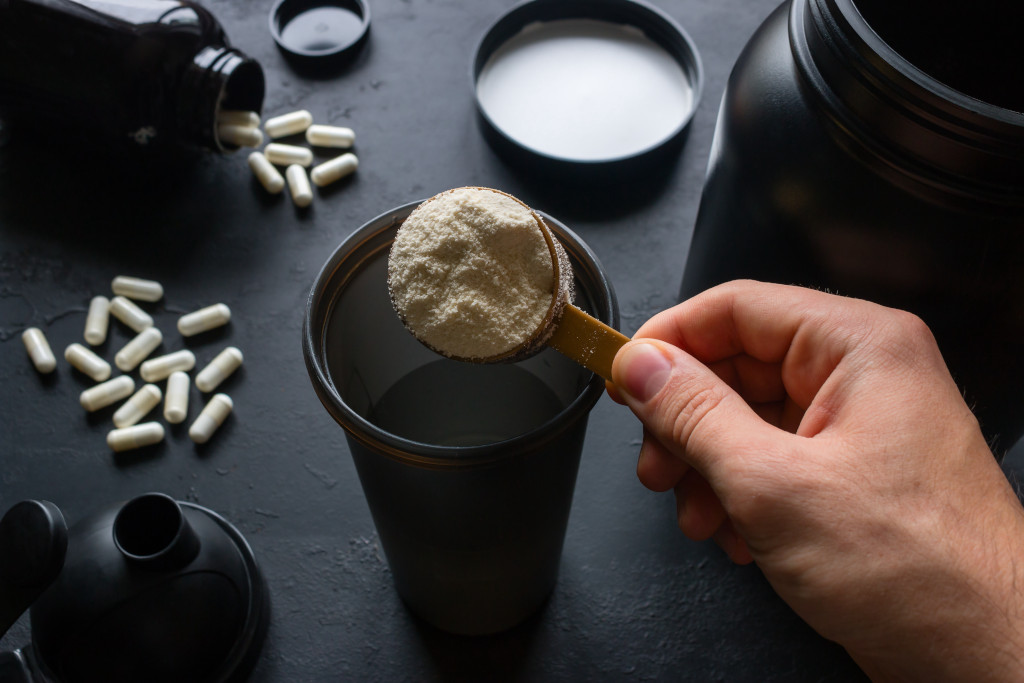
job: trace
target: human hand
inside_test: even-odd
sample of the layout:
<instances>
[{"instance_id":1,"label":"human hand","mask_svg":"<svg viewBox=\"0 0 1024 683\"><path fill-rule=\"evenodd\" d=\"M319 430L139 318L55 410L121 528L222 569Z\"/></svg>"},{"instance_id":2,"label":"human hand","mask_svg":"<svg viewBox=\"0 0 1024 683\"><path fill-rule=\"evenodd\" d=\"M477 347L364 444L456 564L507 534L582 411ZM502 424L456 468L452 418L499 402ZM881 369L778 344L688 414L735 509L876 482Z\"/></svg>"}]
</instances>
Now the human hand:
<instances>
[{"instance_id":1,"label":"human hand","mask_svg":"<svg viewBox=\"0 0 1024 683\"><path fill-rule=\"evenodd\" d=\"M645 426L637 475L651 490L676 492L679 527L692 539L714 538L736 562L755 561L783 599L822 635L842 644L871 677L918 680L1002 680L1024 678L1024 513L948 372L930 331L916 316L866 302L800 288L739 281L712 289L650 319L615 357L611 395L631 408Z\"/></svg>"}]
</instances>

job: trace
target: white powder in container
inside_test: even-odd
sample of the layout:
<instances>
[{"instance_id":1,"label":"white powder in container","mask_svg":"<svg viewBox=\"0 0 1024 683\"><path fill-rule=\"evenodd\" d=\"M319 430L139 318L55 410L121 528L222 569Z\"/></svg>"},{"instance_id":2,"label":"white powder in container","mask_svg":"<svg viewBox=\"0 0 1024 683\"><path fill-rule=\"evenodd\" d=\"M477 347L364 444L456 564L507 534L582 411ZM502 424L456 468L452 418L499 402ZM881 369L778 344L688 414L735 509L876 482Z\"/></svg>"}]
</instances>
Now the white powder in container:
<instances>
[{"instance_id":1,"label":"white powder in container","mask_svg":"<svg viewBox=\"0 0 1024 683\"><path fill-rule=\"evenodd\" d=\"M570 268L558 268L539 218L527 205L498 190L465 186L443 192L422 203L406 219L398 231L389 256L388 286L395 309L406 326L422 342L439 353L466 360L495 360L520 352L524 345L543 335L553 316L560 312L560 300L568 298L567 288L556 277L564 281ZM559 265L565 253L557 254ZM555 297L566 289L566 297Z\"/></svg>"}]
</instances>

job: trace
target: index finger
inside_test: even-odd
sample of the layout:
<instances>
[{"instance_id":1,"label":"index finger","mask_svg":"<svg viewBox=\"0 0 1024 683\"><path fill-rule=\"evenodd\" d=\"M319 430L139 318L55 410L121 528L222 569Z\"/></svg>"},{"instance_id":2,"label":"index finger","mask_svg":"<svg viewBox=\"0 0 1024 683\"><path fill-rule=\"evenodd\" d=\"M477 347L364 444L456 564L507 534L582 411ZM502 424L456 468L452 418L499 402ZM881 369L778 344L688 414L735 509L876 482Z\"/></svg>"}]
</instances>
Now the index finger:
<instances>
[{"instance_id":1,"label":"index finger","mask_svg":"<svg viewBox=\"0 0 1024 683\"><path fill-rule=\"evenodd\" d=\"M806 408L843 357L873 326L872 311L880 307L866 302L799 287L748 281L735 281L715 287L653 317L638 330L633 339L655 338L679 347L708 366L739 356L748 356L764 364L778 364L781 381L790 397L799 405ZM744 363L733 363L733 367L742 372Z\"/></svg>"}]
</instances>

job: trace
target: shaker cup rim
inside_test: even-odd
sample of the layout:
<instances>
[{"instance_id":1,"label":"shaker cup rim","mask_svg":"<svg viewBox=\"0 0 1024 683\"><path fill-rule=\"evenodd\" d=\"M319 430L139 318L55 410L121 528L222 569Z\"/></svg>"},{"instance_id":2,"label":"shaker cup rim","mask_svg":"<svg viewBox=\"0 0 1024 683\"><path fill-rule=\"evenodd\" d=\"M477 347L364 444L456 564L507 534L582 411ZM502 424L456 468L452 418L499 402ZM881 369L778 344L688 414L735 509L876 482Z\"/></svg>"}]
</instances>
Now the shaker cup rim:
<instances>
[{"instance_id":1,"label":"shaker cup rim","mask_svg":"<svg viewBox=\"0 0 1024 683\"><path fill-rule=\"evenodd\" d=\"M543 424L530 431L505 440L487 444L466 446L442 446L415 441L389 433L358 413L344 401L330 374L324 348L327 325L333 311L335 295L346 282L338 276L342 263L353 257L360 262L348 272L355 273L368 260L390 246L392 239L380 240L381 233L396 226L424 200L417 200L383 213L366 223L342 241L317 274L307 300L302 329L304 360L318 398L333 418L354 438L394 459L424 467L455 469L480 466L516 455L535 451L559 436L595 405L604 390L604 380L595 374L587 382L569 404ZM596 255L578 236L556 219L541 211L537 211L562 243L575 267L587 271L576 276L589 275L593 285L582 287L591 292L596 307L595 316L613 327L618 326L618 309L615 294Z\"/></svg>"}]
</instances>

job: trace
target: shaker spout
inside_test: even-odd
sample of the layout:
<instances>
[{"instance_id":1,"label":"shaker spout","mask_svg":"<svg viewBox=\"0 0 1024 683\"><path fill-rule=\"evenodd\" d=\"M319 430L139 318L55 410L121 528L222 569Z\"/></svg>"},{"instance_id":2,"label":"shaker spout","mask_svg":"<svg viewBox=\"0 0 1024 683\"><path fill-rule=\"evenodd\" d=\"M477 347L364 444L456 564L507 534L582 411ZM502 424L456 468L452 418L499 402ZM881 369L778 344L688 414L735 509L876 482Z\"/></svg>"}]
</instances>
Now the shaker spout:
<instances>
[{"instance_id":1,"label":"shaker spout","mask_svg":"<svg viewBox=\"0 0 1024 683\"><path fill-rule=\"evenodd\" d=\"M125 558L133 563L157 570L170 570L184 568L199 554L200 540L175 500L163 493L147 493L125 503L115 518L113 525L114 544Z\"/></svg>"}]
</instances>

